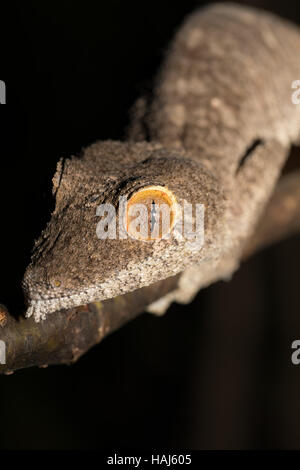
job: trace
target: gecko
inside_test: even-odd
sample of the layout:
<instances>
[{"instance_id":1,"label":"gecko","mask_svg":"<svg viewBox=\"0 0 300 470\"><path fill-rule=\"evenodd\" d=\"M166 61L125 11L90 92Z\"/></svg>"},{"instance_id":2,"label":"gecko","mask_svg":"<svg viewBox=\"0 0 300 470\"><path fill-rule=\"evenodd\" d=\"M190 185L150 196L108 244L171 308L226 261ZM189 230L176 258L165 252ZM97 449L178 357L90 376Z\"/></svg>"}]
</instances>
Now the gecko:
<instances>
[{"instance_id":1,"label":"gecko","mask_svg":"<svg viewBox=\"0 0 300 470\"><path fill-rule=\"evenodd\" d=\"M146 310L159 314L164 313L171 302L189 303L199 290L214 281L230 279L239 266L244 245L253 231L274 188L292 145L300 140L300 107L291 102L291 83L300 77L300 32L296 26L270 13L239 5L220 3L201 8L187 17L166 50L165 57L154 81L151 94L139 98L134 106L126 138L122 141L99 141L83 149L80 155L59 160L53 180L55 207L49 222L34 246L31 261L24 274L23 287L28 308L25 316L41 321L52 312L118 296L177 274L180 278L176 289L150 305ZM151 207L149 225L155 225L157 198L171 204L173 198L177 204L202 204L204 208L204 243L194 250L186 239L176 237L171 226L167 237L146 240L136 237L99 239L96 234L99 219L97 208L104 203L117 208L120 198L145 201Z\"/></svg>"}]
</instances>

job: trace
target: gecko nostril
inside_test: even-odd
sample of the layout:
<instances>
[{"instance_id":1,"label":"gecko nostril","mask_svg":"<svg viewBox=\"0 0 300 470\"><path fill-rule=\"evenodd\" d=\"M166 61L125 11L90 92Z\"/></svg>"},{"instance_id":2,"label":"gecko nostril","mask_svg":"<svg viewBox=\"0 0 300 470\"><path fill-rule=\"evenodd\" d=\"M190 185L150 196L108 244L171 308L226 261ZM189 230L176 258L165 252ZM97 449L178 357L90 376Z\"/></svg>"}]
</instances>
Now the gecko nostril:
<instances>
[{"instance_id":1,"label":"gecko nostril","mask_svg":"<svg viewBox=\"0 0 300 470\"><path fill-rule=\"evenodd\" d=\"M50 289L52 288L56 288L60 287L62 283L61 282L60 280L56 279L50 279L48 284Z\"/></svg>"}]
</instances>

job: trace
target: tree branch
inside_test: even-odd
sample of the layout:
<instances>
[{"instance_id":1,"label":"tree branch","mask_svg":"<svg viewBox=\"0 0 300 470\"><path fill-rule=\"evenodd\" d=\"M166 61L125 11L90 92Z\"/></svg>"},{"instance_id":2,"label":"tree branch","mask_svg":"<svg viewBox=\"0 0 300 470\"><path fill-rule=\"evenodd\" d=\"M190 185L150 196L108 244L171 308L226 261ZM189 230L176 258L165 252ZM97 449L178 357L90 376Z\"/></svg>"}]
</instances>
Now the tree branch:
<instances>
[{"instance_id":1,"label":"tree branch","mask_svg":"<svg viewBox=\"0 0 300 470\"><path fill-rule=\"evenodd\" d=\"M68 310L53 313L44 321L37 323L31 318L15 320L8 312L4 306L0 306L0 339L6 343L6 364L0 365L0 372L8 374L15 370L33 366L45 366L52 364L72 363L105 337L144 311L147 305L176 288L179 277L178 275L149 286L121 296L101 302L91 304ZM300 172L295 172L283 178L279 183L252 238L247 243L244 254L244 260L264 247L300 231Z\"/></svg>"},{"instance_id":2,"label":"tree branch","mask_svg":"<svg viewBox=\"0 0 300 470\"><path fill-rule=\"evenodd\" d=\"M291 173L281 178L259 222L253 235L249 240L245 248L243 255L243 259L245 259L262 249L295 234L300 232L300 170Z\"/></svg>"}]
</instances>

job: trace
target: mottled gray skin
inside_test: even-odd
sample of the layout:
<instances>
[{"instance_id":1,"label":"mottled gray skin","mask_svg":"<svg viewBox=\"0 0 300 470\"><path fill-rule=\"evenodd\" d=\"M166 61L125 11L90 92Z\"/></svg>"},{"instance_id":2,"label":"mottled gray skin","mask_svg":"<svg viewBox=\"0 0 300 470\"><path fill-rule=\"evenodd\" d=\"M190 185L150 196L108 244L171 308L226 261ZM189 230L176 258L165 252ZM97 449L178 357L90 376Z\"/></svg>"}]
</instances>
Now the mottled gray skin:
<instances>
[{"instance_id":1,"label":"mottled gray skin","mask_svg":"<svg viewBox=\"0 0 300 470\"><path fill-rule=\"evenodd\" d=\"M162 311L171 300L189 301L199 288L214 280L228 277L238 266L243 245L251 233L272 191L287 156L290 145L298 140L300 128L300 107L291 103L291 82L300 78L300 33L296 27L270 14L239 6L220 4L193 13L180 28L166 54L166 58L156 80L152 98L141 98L135 106L128 142L98 142L85 149L80 158L72 158L60 163L53 181L56 206L48 225L36 244L31 264L26 271L23 284L29 306L27 316L34 314L36 321L56 310L116 296L182 272L180 288L159 305L154 305L152 311ZM179 241L174 238L145 242L131 239L121 240L99 240L96 235L97 218L96 209L100 203L111 202L116 205L120 195L130 195L140 188L149 185L167 186L179 201L205 204L205 243L201 250L191 250L185 240ZM246 151L257 141L256 145L245 159Z\"/></svg>"}]
</instances>

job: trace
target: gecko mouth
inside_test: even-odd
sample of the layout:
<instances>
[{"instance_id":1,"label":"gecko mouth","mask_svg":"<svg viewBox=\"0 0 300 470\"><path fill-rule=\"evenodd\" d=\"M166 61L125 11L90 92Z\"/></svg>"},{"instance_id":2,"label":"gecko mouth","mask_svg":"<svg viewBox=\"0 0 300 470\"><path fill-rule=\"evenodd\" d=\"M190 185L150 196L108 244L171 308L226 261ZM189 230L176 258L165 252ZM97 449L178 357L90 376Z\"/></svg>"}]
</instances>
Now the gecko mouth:
<instances>
[{"instance_id":1,"label":"gecko mouth","mask_svg":"<svg viewBox=\"0 0 300 470\"><path fill-rule=\"evenodd\" d=\"M33 288L27 289L25 288L28 307L25 315L28 317L34 316L34 320L38 321L46 319L47 314L55 312L63 309L67 309L80 306L95 301L100 301L114 296L111 289L106 288L105 282L103 286L102 284L93 285L80 291L76 290L68 290L68 292L61 295L57 292L34 289ZM119 286L119 294L122 294L123 287Z\"/></svg>"},{"instance_id":2,"label":"gecko mouth","mask_svg":"<svg viewBox=\"0 0 300 470\"><path fill-rule=\"evenodd\" d=\"M56 297L50 297L41 299L35 298L30 298L28 302L29 305L26 312L26 317L34 316L34 318L38 323L38 321L46 319L47 314L63 309L67 309L95 301L93 291L98 291L95 287L93 290L80 292L74 292L64 296ZM106 297L103 292L102 297L99 292L99 301Z\"/></svg>"},{"instance_id":3,"label":"gecko mouth","mask_svg":"<svg viewBox=\"0 0 300 470\"><path fill-rule=\"evenodd\" d=\"M178 262L182 252L182 247L179 243L178 246L170 246L161 253L164 261L164 269L159 268L159 263L160 259L151 257L146 259L142 262L130 262L126 269L122 269L109 278L80 289L75 290L63 289L63 286L51 289L40 283L34 283L32 277L29 273L23 283L23 286L27 300L28 308L26 312L26 317L33 316L36 321L44 320L47 315L60 310L72 308L87 304L93 302L101 301L122 295L148 285L152 284L157 281L172 276L185 269L190 260L188 253L184 261Z\"/></svg>"}]
</instances>

